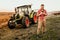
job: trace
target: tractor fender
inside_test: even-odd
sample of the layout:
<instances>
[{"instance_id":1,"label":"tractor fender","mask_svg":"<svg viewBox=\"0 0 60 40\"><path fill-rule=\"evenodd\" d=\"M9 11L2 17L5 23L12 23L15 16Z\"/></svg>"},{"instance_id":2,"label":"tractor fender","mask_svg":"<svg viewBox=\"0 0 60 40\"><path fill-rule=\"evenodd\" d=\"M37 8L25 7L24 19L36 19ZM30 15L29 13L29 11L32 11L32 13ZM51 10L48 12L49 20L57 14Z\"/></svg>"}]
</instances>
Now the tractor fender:
<instances>
[{"instance_id":1,"label":"tractor fender","mask_svg":"<svg viewBox=\"0 0 60 40\"><path fill-rule=\"evenodd\" d=\"M28 17L33 18L34 12L30 13L30 16Z\"/></svg>"}]
</instances>

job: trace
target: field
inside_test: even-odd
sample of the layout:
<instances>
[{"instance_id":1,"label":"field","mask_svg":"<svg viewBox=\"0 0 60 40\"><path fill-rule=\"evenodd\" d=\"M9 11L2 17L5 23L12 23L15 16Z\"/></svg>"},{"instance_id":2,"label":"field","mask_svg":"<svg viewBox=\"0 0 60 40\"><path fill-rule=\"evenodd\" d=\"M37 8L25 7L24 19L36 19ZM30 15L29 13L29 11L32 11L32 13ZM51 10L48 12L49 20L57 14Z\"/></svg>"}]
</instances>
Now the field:
<instances>
[{"instance_id":1,"label":"field","mask_svg":"<svg viewBox=\"0 0 60 40\"><path fill-rule=\"evenodd\" d=\"M12 15L13 14L15 13L13 12L0 12L0 24L1 24L3 24L7 22L10 18ZM1 29L1 25L0 26Z\"/></svg>"},{"instance_id":2,"label":"field","mask_svg":"<svg viewBox=\"0 0 60 40\"><path fill-rule=\"evenodd\" d=\"M53 16L47 17L47 21L46 26L47 24L46 29L47 29L46 33L40 35L38 36L43 36L41 38L37 38L36 33L37 28L37 24L32 25L28 28L23 29L25 28L21 28L9 29L7 25L8 24L5 24L5 22L7 22L12 14L13 13L10 14L5 12L5 15L4 13L2 14L1 12L0 17L0 24L3 24L4 23L4 25L1 25L0 28L1 26L0 31L0 40L60 40L60 15L56 16Z\"/></svg>"},{"instance_id":3,"label":"field","mask_svg":"<svg viewBox=\"0 0 60 40\"><path fill-rule=\"evenodd\" d=\"M12 11L11 13L5 12L0 12L0 24L5 22L9 20L9 19L12 14Z\"/></svg>"}]
</instances>

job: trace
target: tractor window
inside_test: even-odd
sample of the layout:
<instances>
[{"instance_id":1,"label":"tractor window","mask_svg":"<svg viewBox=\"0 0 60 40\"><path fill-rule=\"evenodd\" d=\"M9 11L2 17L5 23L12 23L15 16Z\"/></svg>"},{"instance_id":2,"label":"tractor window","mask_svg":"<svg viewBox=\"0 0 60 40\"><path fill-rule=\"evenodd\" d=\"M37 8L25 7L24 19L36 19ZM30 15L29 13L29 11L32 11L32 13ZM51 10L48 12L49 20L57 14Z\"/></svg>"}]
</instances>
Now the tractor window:
<instances>
[{"instance_id":1,"label":"tractor window","mask_svg":"<svg viewBox=\"0 0 60 40\"><path fill-rule=\"evenodd\" d=\"M27 8L25 8L25 13L27 10Z\"/></svg>"},{"instance_id":2,"label":"tractor window","mask_svg":"<svg viewBox=\"0 0 60 40\"><path fill-rule=\"evenodd\" d=\"M28 7L28 10L30 14L32 10L32 9Z\"/></svg>"},{"instance_id":3,"label":"tractor window","mask_svg":"<svg viewBox=\"0 0 60 40\"><path fill-rule=\"evenodd\" d=\"M22 11L24 11L24 8L22 8Z\"/></svg>"},{"instance_id":4,"label":"tractor window","mask_svg":"<svg viewBox=\"0 0 60 40\"><path fill-rule=\"evenodd\" d=\"M29 15L29 12L27 8L25 8L25 15Z\"/></svg>"},{"instance_id":5,"label":"tractor window","mask_svg":"<svg viewBox=\"0 0 60 40\"><path fill-rule=\"evenodd\" d=\"M19 8L19 12L21 12L21 8Z\"/></svg>"},{"instance_id":6,"label":"tractor window","mask_svg":"<svg viewBox=\"0 0 60 40\"><path fill-rule=\"evenodd\" d=\"M24 16L24 12L22 10L19 14L20 16Z\"/></svg>"}]
</instances>

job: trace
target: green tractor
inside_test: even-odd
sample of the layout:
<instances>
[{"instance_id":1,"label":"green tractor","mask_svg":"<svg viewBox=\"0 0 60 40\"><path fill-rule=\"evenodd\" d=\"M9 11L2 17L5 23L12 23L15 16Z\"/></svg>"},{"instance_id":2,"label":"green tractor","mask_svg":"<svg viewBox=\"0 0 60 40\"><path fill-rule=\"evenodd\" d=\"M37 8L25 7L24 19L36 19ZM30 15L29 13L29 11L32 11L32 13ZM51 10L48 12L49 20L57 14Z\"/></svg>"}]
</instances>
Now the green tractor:
<instances>
[{"instance_id":1,"label":"green tractor","mask_svg":"<svg viewBox=\"0 0 60 40\"><path fill-rule=\"evenodd\" d=\"M11 29L15 28L17 24L22 24L24 28L25 27L29 27L31 25L29 24L35 23L33 24L37 23L37 19L36 12L33 12L35 11L31 9L31 5L25 5L17 7L15 9L15 14L12 15L14 16L11 16L10 20L8 22L8 27Z\"/></svg>"}]
</instances>

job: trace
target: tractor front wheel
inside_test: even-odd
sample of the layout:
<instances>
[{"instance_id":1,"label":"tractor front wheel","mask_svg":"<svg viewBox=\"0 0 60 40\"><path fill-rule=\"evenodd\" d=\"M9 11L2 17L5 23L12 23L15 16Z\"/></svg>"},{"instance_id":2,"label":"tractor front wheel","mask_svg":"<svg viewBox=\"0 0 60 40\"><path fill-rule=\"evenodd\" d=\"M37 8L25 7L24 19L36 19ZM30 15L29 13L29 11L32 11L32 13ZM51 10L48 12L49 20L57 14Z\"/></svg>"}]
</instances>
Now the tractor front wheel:
<instances>
[{"instance_id":1,"label":"tractor front wheel","mask_svg":"<svg viewBox=\"0 0 60 40\"><path fill-rule=\"evenodd\" d=\"M14 29L16 25L15 22L10 21L8 22L8 26L10 29Z\"/></svg>"},{"instance_id":2,"label":"tractor front wheel","mask_svg":"<svg viewBox=\"0 0 60 40\"><path fill-rule=\"evenodd\" d=\"M30 22L28 17L23 17L22 22L24 27L29 27L30 26Z\"/></svg>"}]
</instances>

